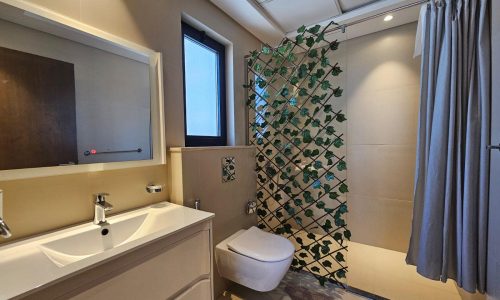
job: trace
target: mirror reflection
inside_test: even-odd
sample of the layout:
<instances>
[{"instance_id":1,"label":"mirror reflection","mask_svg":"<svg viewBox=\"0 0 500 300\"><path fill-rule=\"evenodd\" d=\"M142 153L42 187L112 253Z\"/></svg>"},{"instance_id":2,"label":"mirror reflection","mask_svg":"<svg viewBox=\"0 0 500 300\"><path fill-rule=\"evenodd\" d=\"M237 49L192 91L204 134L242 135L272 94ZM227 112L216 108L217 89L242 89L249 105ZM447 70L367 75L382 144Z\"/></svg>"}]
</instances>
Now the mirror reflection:
<instances>
[{"instance_id":1,"label":"mirror reflection","mask_svg":"<svg viewBox=\"0 0 500 300\"><path fill-rule=\"evenodd\" d=\"M139 160L147 160L152 158L151 141L151 97L150 68L148 64L47 33L39 31L0 19L0 170Z\"/></svg>"}]
</instances>

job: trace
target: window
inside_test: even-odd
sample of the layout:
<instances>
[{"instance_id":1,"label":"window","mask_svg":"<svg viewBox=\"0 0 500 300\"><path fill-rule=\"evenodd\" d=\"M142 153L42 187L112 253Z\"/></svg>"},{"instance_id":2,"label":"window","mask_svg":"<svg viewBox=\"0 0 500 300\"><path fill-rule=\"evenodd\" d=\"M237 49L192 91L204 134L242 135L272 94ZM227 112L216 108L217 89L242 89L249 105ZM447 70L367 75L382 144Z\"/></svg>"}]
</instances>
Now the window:
<instances>
[{"instance_id":1,"label":"window","mask_svg":"<svg viewBox=\"0 0 500 300\"><path fill-rule=\"evenodd\" d=\"M199 31L182 22L183 43L184 85L185 129L185 140L186 146L226 146L226 96L225 67L225 46L207 36L204 31Z\"/></svg>"}]
</instances>

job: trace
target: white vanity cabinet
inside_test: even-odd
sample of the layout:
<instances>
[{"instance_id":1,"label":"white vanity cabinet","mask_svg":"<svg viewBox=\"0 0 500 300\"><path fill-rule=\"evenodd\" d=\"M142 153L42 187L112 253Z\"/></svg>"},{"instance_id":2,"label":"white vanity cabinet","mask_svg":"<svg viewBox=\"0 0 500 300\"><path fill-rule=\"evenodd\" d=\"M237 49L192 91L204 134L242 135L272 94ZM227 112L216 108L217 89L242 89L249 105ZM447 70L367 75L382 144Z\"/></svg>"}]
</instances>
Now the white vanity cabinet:
<instances>
[{"instance_id":1,"label":"white vanity cabinet","mask_svg":"<svg viewBox=\"0 0 500 300\"><path fill-rule=\"evenodd\" d=\"M156 255L114 277L107 280L71 298L77 300L91 299L100 300L121 299L175 299L192 300L213 299L212 290L212 273L210 232L208 228L188 236L177 242L169 245Z\"/></svg>"},{"instance_id":2,"label":"white vanity cabinet","mask_svg":"<svg viewBox=\"0 0 500 300\"><path fill-rule=\"evenodd\" d=\"M212 222L213 214L169 203L159 203L144 208L110 217L104 227L95 225L91 222L5 246L0 247L0 299L72 299L76 300L85 299L122 300L191 299L195 300L214 299L213 284ZM111 248L103 249L101 243L112 244Z\"/></svg>"}]
</instances>

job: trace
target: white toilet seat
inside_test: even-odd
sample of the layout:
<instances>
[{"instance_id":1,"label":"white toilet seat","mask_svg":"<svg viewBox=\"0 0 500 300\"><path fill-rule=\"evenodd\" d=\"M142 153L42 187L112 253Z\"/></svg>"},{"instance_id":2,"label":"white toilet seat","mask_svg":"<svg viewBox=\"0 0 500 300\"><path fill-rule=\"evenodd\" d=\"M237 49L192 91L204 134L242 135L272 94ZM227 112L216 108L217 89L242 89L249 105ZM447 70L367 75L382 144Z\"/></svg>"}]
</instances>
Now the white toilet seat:
<instances>
[{"instance_id":1,"label":"white toilet seat","mask_svg":"<svg viewBox=\"0 0 500 300\"><path fill-rule=\"evenodd\" d=\"M257 260L265 262L275 262L287 259L295 250L294 246L289 240L277 235L265 232L254 226L244 231L236 237L227 243L229 249L238 253Z\"/></svg>"},{"instance_id":2,"label":"white toilet seat","mask_svg":"<svg viewBox=\"0 0 500 300\"><path fill-rule=\"evenodd\" d=\"M277 287L289 268L292 260L295 249L292 243L284 237L265 232L255 227L248 230L241 230L221 242L216 246L215 255L218 270L221 276L235 282L255 290L264 292L272 290Z\"/></svg>"}]
</instances>

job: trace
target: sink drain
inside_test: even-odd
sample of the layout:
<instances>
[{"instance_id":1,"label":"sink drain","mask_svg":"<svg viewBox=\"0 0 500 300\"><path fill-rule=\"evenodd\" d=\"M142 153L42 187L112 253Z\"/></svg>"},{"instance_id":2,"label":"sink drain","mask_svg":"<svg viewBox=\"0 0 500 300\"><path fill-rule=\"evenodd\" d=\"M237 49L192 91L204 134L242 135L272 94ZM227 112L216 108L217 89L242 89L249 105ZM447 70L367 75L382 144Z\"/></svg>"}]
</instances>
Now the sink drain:
<instances>
[{"instance_id":1,"label":"sink drain","mask_svg":"<svg viewBox=\"0 0 500 300\"><path fill-rule=\"evenodd\" d=\"M105 236L109 233L109 230L105 228L106 229L102 229L101 233L104 237Z\"/></svg>"}]
</instances>

